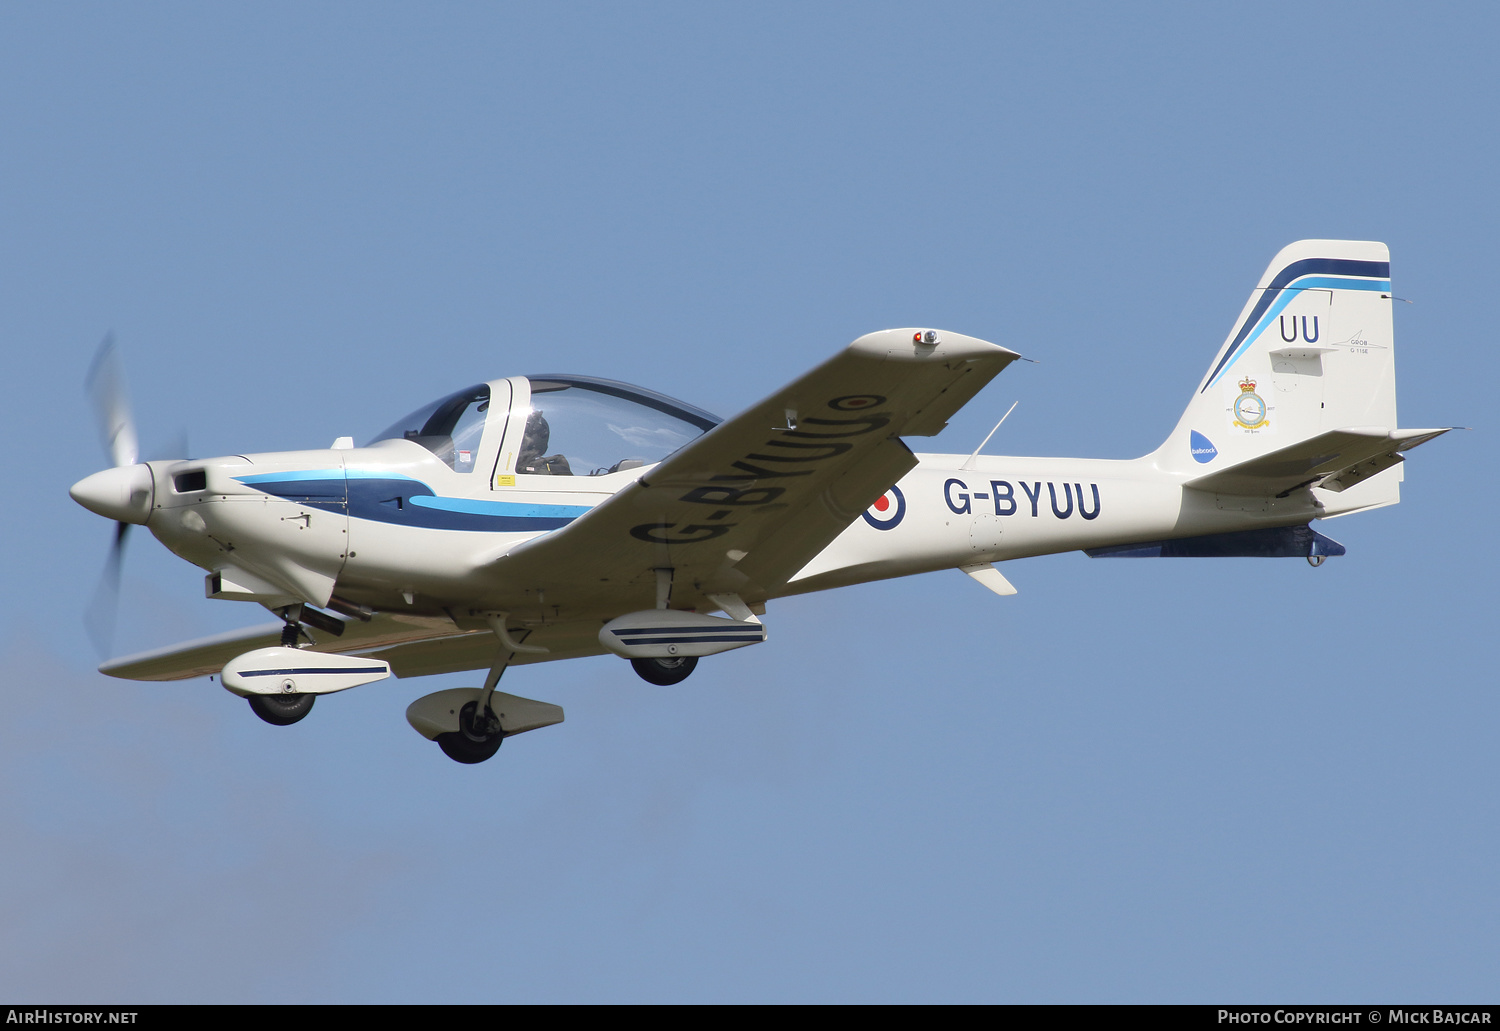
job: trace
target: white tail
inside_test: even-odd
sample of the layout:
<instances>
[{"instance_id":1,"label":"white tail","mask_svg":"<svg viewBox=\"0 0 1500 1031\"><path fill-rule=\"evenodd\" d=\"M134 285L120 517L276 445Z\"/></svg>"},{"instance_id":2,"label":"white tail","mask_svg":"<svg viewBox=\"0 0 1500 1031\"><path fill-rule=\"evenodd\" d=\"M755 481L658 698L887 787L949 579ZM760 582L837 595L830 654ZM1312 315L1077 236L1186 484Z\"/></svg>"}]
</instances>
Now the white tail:
<instances>
[{"instance_id":1,"label":"white tail","mask_svg":"<svg viewBox=\"0 0 1500 1031\"><path fill-rule=\"evenodd\" d=\"M1382 242L1307 240L1288 245L1271 262L1171 435L1153 456L1159 467L1173 472L1203 474L1236 465L1332 430L1354 427L1393 430L1397 427L1389 252ZM1388 478L1391 494L1399 480L1399 470Z\"/></svg>"}]
</instances>

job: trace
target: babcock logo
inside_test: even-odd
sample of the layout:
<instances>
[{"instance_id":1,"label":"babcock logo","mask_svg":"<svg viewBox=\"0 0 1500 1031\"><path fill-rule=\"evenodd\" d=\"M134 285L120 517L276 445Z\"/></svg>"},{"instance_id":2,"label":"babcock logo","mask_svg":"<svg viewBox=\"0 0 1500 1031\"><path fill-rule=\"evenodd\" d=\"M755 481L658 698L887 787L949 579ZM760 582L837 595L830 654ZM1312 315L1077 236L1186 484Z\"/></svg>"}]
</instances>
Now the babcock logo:
<instances>
[{"instance_id":1,"label":"babcock logo","mask_svg":"<svg viewBox=\"0 0 1500 1031\"><path fill-rule=\"evenodd\" d=\"M1217 452L1213 444L1202 434L1196 431L1190 431L1190 449L1193 459L1200 463L1208 463L1216 457Z\"/></svg>"}]
</instances>

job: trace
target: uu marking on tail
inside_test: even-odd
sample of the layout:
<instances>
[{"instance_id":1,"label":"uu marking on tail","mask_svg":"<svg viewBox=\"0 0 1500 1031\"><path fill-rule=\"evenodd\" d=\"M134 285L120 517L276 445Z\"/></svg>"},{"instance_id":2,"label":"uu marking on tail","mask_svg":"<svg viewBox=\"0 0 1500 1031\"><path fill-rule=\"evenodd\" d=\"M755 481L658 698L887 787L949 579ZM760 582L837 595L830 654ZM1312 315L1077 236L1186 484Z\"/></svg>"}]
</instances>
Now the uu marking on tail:
<instances>
[{"instance_id":1,"label":"uu marking on tail","mask_svg":"<svg viewBox=\"0 0 1500 1031\"><path fill-rule=\"evenodd\" d=\"M1345 259L1307 258L1290 263L1277 274L1266 288L1202 388L1200 393L1217 383L1230 366L1251 346L1301 291L1312 289L1339 289L1390 292L1389 262Z\"/></svg>"}]
</instances>

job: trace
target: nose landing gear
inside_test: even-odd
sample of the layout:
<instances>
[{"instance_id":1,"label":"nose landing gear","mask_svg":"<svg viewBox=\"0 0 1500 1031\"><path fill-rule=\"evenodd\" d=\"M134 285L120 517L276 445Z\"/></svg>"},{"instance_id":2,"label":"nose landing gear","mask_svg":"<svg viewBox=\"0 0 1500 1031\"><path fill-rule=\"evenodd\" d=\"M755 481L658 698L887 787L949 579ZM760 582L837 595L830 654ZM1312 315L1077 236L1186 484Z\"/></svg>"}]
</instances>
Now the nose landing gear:
<instances>
[{"instance_id":1,"label":"nose landing gear","mask_svg":"<svg viewBox=\"0 0 1500 1031\"><path fill-rule=\"evenodd\" d=\"M247 699L250 706L257 716L266 722L278 726L288 726L301 720L310 712L317 696L309 693L290 693L275 695L250 694Z\"/></svg>"},{"instance_id":2,"label":"nose landing gear","mask_svg":"<svg viewBox=\"0 0 1500 1031\"><path fill-rule=\"evenodd\" d=\"M317 696L309 693L284 693L280 694L251 694L246 697L253 712L262 720L276 726L287 726L297 723L309 714ZM299 623L293 619L289 609L282 612L285 623L281 632L280 647L296 649L301 631Z\"/></svg>"},{"instance_id":3,"label":"nose landing gear","mask_svg":"<svg viewBox=\"0 0 1500 1031\"><path fill-rule=\"evenodd\" d=\"M340 691L387 678L391 675L391 667L385 661L357 655L312 651L298 646L302 637L315 643L298 622L314 611L299 605L281 610L284 620L279 646L260 648L238 655L224 664L220 671L221 684L232 693L245 697L253 712L262 720L275 726L286 726L299 722L310 713L318 694ZM342 624L322 613L316 618L338 626L331 632L342 633Z\"/></svg>"}]
</instances>

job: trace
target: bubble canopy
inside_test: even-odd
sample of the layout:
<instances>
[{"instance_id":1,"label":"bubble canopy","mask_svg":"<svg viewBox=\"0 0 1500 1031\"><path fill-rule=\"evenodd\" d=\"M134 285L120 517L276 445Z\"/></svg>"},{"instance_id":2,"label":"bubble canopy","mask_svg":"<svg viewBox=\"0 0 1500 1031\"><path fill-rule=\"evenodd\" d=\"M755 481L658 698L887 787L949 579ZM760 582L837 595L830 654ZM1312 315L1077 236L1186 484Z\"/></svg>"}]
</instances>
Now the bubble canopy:
<instances>
[{"instance_id":1,"label":"bubble canopy","mask_svg":"<svg viewBox=\"0 0 1500 1031\"><path fill-rule=\"evenodd\" d=\"M489 414L491 390L488 384L480 384L451 394L423 406L390 426L370 440L369 444L395 439L409 440L428 449L456 471L469 472L474 468L473 460Z\"/></svg>"},{"instance_id":2,"label":"bubble canopy","mask_svg":"<svg viewBox=\"0 0 1500 1031\"><path fill-rule=\"evenodd\" d=\"M712 414L653 391L615 381L571 375L551 374L526 377L530 392L516 390L510 424L521 429L514 471L520 475L596 476L658 462L722 421ZM491 386L483 383L436 400L395 423L370 442L404 438L425 447L458 472L470 471L487 420L503 421L507 413L491 411Z\"/></svg>"}]
</instances>

